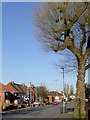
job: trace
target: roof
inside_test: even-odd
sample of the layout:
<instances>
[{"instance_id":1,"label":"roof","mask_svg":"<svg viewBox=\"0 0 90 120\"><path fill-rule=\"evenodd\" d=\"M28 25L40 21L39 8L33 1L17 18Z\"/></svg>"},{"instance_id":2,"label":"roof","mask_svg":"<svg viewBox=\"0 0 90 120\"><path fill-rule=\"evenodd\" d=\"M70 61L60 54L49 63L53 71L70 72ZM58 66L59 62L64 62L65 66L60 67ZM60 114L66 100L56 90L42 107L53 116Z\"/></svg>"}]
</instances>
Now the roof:
<instances>
[{"instance_id":1,"label":"roof","mask_svg":"<svg viewBox=\"0 0 90 120\"><path fill-rule=\"evenodd\" d=\"M11 92L19 92L10 84L4 86Z\"/></svg>"},{"instance_id":2,"label":"roof","mask_svg":"<svg viewBox=\"0 0 90 120\"><path fill-rule=\"evenodd\" d=\"M19 92L15 89L10 85L3 85L0 81L0 91L3 92Z\"/></svg>"},{"instance_id":3,"label":"roof","mask_svg":"<svg viewBox=\"0 0 90 120\"><path fill-rule=\"evenodd\" d=\"M0 81L0 92L4 92L8 91L2 83Z\"/></svg>"},{"instance_id":4,"label":"roof","mask_svg":"<svg viewBox=\"0 0 90 120\"><path fill-rule=\"evenodd\" d=\"M27 88L27 86L19 84L13 83L15 82L11 82L6 85L12 84L10 85L17 90L17 91L21 93L25 93Z\"/></svg>"},{"instance_id":5,"label":"roof","mask_svg":"<svg viewBox=\"0 0 90 120\"><path fill-rule=\"evenodd\" d=\"M52 92L48 92L48 95L54 96L58 96L61 95L59 92L55 91L50 91Z\"/></svg>"},{"instance_id":6,"label":"roof","mask_svg":"<svg viewBox=\"0 0 90 120\"><path fill-rule=\"evenodd\" d=\"M28 86L19 85L19 86L23 91L25 94L27 87Z\"/></svg>"}]
</instances>

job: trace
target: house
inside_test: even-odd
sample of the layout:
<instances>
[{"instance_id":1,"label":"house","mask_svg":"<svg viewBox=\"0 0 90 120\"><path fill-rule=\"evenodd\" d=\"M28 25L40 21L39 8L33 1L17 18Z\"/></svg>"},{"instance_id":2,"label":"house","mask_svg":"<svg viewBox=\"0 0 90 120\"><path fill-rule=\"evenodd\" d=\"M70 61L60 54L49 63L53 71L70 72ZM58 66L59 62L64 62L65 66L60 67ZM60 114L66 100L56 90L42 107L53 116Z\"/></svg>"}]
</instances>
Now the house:
<instances>
[{"instance_id":1,"label":"house","mask_svg":"<svg viewBox=\"0 0 90 120\"><path fill-rule=\"evenodd\" d=\"M24 83L20 84L18 84L13 81L11 81L11 82L6 85L10 85L11 86L18 91L18 94L15 93L14 95L15 95L17 99L18 96L18 102L17 100L18 103L16 104L20 103L24 103L26 95L27 89L27 85L26 87Z\"/></svg>"},{"instance_id":2,"label":"house","mask_svg":"<svg viewBox=\"0 0 90 120\"><path fill-rule=\"evenodd\" d=\"M4 110L5 108L6 107L14 103L15 99L15 98L14 94L19 92L10 85L3 85L0 81L0 104L3 108Z\"/></svg>"},{"instance_id":3,"label":"house","mask_svg":"<svg viewBox=\"0 0 90 120\"><path fill-rule=\"evenodd\" d=\"M31 103L35 102L37 94L36 96L37 92L37 90L35 86L34 86L32 83L30 87L27 87L27 98L26 98L29 103L30 99L30 95L31 97ZM31 95L30 93L31 90Z\"/></svg>"},{"instance_id":4,"label":"house","mask_svg":"<svg viewBox=\"0 0 90 120\"><path fill-rule=\"evenodd\" d=\"M4 85L6 89L7 88L13 96L14 100L13 98L12 101L10 99L10 103L15 103L15 102L17 98L17 95L20 93L10 84L6 85Z\"/></svg>"},{"instance_id":5,"label":"house","mask_svg":"<svg viewBox=\"0 0 90 120\"><path fill-rule=\"evenodd\" d=\"M59 92L55 91L50 91L52 92L48 92L48 96L49 102L54 102L52 101L61 102L63 98L61 94Z\"/></svg>"},{"instance_id":6,"label":"house","mask_svg":"<svg viewBox=\"0 0 90 120\"><path fill-rule=\"evenodd\" d=\"M1 82L0 83L0 102L1 104L5 103L6 99L6 97L9 92Z\"/></svg>"},{"instance_id":7,"label":"house","mask_svg":"<svg viewBox=\"0 0 90 120\"><path fill-rule=\"evenodd\" d=\"M60 91L60 93L63 97L63 91Z\"/></svg>"}]
</instances>

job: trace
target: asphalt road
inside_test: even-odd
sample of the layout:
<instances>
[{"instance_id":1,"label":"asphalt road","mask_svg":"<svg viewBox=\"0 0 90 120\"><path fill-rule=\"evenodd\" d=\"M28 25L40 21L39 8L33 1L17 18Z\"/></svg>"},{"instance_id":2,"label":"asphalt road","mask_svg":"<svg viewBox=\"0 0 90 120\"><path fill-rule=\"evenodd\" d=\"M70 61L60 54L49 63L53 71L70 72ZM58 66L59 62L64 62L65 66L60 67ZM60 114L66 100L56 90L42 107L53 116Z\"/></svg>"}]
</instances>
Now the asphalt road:
<instances>
[{"instance_id":1,"label":"asphalt road","mask_svg":"<svg viewBox=\"0 0 90 120\"><path fill-rule=\"evenodd\" d=\"M59 105L53 105L41 106L37 108L28 109L20 110L18 113L17 111L12 113L13 112L11 112L7 114L2 115L2 118L58 118L58 115L59 117L61 113L60 112L60 107L62 107L62 104L57 104ZM74 104L74 102L70 102L72 103L67 103L67 106L68 110L73 110L69 108L73 108L72 107Z\"/></svg>"}]
</instances>

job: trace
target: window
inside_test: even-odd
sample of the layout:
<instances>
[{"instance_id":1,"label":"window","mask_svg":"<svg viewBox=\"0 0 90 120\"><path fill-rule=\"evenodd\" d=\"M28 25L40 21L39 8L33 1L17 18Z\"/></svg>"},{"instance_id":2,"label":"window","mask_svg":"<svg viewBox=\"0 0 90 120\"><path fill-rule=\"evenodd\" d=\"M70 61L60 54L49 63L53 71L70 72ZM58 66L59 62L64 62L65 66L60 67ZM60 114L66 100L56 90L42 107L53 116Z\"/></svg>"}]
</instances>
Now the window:
<instances>
[{"instance_id":1,"label":"window","mask_svg":"<svg viewBox=\"0 0 90 120\"><path fill-rule=\"evenodd\" d=\"M8 96L8 93L6 93L6 96Z\"/></svg>"},{"instance_id":2,"label":"window","mask_svg":"<svg viewBox=\"0 0 90 120\"><path fill-rule=\"evenodd\" d=\"M15 95L16 96L17 96L16 92Z\"/></svg>"}]
</instances>

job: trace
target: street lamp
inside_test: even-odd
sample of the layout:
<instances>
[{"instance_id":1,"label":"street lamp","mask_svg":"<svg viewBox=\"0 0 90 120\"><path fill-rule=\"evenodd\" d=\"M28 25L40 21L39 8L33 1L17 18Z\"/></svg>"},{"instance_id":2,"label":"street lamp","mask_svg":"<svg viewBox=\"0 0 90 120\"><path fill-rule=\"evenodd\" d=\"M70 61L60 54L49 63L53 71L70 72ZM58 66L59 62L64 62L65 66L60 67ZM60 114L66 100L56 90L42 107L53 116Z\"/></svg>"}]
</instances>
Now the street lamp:
<instances>
[{"instance_id":1,"label":"street lamp","mask_svg":"<svg viewBox=\"0 0 90 120\"><path fill-rule=\"evenodd\" d=\"M36 99L35 99L37 103L37 87L34 87Z\"/></svg>"},{"instance_id":2,"label":"street lamp","mask_svg":"<svg viewBox=\"0 0 90 120\"><path fill-rule=\"evenodd\" d=\"M36 103L37 101L37 86L36 88Z\"/></svg>"},{"instance_id":3,"label":"street lamp","mask_svg":"<svg viewBox=\"0 0 90 120\"><path fill-rule=\"evenodd\" d=\"M61 68L63 71L63 113L65 113L64 106L65 108L64 97L64 67L61 67Z\"/></svg>"},{"instance_id":4,"label":"street lamp","mask_svg":"<svg viewBox=\"0 0 90 120\"><path fill-rule=\"evenodd\" d=\"M30 83L30 108L31 106L31 81Z\"/></svg>"}]
</instances>

